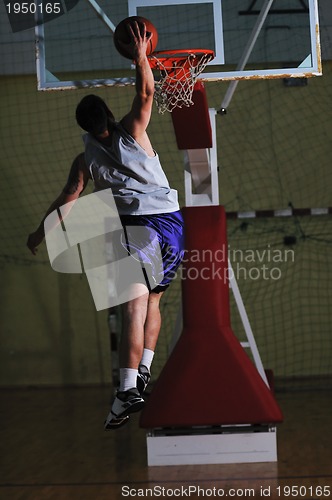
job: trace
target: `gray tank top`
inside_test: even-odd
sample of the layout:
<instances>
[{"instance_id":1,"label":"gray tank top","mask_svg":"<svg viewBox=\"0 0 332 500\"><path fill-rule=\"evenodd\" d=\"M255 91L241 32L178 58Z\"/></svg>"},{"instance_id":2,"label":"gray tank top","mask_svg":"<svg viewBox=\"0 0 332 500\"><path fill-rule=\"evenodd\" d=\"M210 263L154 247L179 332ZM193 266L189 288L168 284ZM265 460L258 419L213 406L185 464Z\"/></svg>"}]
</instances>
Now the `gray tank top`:
<instances>
[{"instance_id":1,"label":"gray tank top","mask_svg":"<svg viewBox=\"0 0 332 500\"><path fill-rule=\"evenodd\" d=\"M89 134L84 135L83 139L85 144L85 157L90 173L95 185L95 192L111 188L118 211L120 215L142 215L168 213L179 210L177 191L170 188L168 181L160 163L157 152L154 157L150 157L146 152L120 124L116 122L112 136L111 146L102 144Z\"/></svg>"}]
</instances>

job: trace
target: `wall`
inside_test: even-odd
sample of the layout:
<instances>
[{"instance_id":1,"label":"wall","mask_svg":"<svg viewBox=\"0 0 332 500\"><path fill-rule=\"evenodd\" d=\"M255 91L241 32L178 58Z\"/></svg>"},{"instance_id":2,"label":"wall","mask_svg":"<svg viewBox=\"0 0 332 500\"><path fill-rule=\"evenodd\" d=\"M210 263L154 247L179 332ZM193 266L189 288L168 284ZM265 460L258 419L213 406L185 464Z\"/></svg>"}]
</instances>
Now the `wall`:
<instances>
[{"instance_id":1,"label":"wall","mask_svg":"<svg viewBox=\"0 0 332 500\"><path fill-rule=\"evenodd\" d=\"M49 204L62 189L73 157L82 150L81 133L75 123L73 112L78 101L88 90L43 93L36 90L36 76L28 73L33 72L32 34L27 32L12 36L1 30L2 69L8 74L0 78L1 120L1 235L0 367L1 385L78 384L104 383L109 381L111 372L106 311L96 313L85 277L78 275L60 275L50 269L46 249L42 246L36 258L30 255L25 245L28 234L36 227ZM325 59L322 78L309 79L305 87L285 87L281 80L244 82L239 85L226 116L217 115L218 158L220 165L220 198L227 211L285 208L291 203L296 208L331 206L331 132L332 64ZM331 302L329 287L332 275L329 240L329 220L294 220L284 225L275 220L265 223L262 227L253 222L244 227L242 222L229 222L229 239L232 246L244 249L284 248L283 237L295 233L300 244L296 246L296 263L283 270L283 280L276 283L247 280L240 283L256 338L265 363L281 376L332 374L329 333ZM180 191L180 204L184 203L182 154L177 150L170 115L159 116L154 110L149 132L171 182ZM166 324L157 356L156 373L166 358L173 327L168 321L168 316L174 322L180 302L180 287L176 285L164 301ZM118 118L125 113L134 94L132 88L118 87L94 91L107 99ZM210 107L219 108L228 83L206 85ZM332 52L329 27L322 30L324 58ZM324 18L328 24L332 18L328 2L321 2ZM242 328L235 317L236 332ZM301 336L304 330L306 342L304 346ZM5 25L1 11L1 29Z\"/></svg>"}]
</instances>

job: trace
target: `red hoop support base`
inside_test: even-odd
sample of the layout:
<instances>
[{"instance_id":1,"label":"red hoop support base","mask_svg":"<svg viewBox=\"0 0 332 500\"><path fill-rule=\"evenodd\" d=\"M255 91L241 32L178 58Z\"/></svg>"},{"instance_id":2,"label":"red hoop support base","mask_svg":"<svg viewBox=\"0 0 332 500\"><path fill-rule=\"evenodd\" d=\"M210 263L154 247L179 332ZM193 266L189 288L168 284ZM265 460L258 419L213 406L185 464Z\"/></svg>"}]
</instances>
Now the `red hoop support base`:
<instances>
[{"instance_id":1,"label":"red hoop support base","mask_svg":"<svg viewBox=\"0 0 332 500\"><path fill-rule=\"evenodd\" d=\"M183 209L186 231L186 257L183 284L183 305L184 329L153 389L140 418L141 427L151 429L156 428L228 425L241 424L270 424L283 421L282 414L272 392L265 383L233 332L230 323L229 289L228 274L226 223L224 208L219 206L207 206L205 207L187 207ZM197 251L201 256L206 255L206 249L212 258L208 260L202 258L197 260Z\"/></svg>"}]
</instances>

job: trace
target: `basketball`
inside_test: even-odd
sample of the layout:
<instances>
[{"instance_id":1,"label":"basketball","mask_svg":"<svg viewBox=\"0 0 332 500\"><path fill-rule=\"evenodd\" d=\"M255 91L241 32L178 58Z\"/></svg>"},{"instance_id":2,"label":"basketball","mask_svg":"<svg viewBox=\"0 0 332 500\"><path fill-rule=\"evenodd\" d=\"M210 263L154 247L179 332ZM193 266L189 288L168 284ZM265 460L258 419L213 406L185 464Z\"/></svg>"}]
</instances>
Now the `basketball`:
<instances>
[{"instance_id":1,"label":"basketball","mask_svg":"<svg viewBox=\"0 0 332 500\"><path fill-rule=\"evenodd\" d=\"M124 58L132 59L132 55L124 47L119 44L119 40L120 41L126 44L130 44L130 35L128 31L127 27L131 22L136 21L139 23L145 23L147 33L153 33L153 35L149 42L147 51L147 55L150 55L155 49L157 45L158 41L158 34L156 29L152 22L145 18L140 16L131 16L121 21L117 26L114 33L114 43L117 50Z\"/></svg>"}]
</instances>

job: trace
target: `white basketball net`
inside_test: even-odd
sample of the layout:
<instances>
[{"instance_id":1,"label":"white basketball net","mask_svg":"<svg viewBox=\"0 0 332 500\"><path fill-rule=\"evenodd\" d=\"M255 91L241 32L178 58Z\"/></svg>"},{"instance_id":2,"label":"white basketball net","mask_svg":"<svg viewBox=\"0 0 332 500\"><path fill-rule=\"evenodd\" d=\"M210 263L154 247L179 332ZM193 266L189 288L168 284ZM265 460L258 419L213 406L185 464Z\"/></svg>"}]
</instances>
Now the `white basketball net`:
<instances>
[{"instance_id":1,"label":"white basketball net","mask_svg":"<svg viewBox=\"0 0 332 500\"><path fill-rule=\"evenodd\" d=\"M188 107L193 104L192 98L194 87L198 77L205 68L209 61L215 56L210 53L188 53L184 56L175 59L167 56L159 57L152 54L150 58L153 62L153 67L160 71L160 79L155 84L155 92L154 97L159 113L163 114L166 111L170 112L176 107Z\"/></svg>"}]
</instances>

